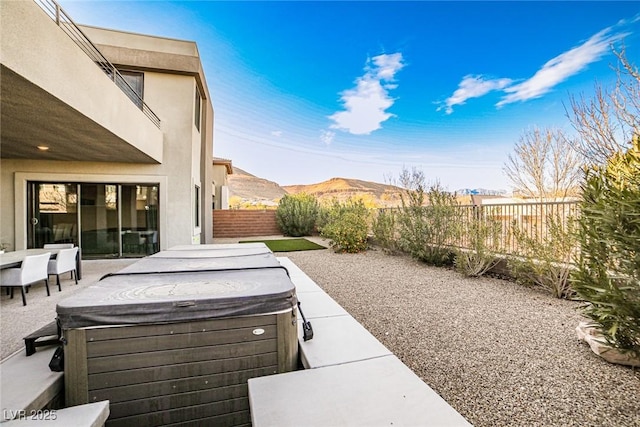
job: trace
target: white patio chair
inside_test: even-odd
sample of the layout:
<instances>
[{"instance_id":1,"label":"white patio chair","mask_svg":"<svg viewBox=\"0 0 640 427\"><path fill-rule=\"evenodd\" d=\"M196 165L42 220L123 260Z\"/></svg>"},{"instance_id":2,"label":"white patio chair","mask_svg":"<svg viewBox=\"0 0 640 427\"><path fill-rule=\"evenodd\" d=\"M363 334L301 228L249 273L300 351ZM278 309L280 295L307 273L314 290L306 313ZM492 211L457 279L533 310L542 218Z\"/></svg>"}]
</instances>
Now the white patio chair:
<instances>
[{"instance_id":1,"label":"white patio chair","mask_svg":"<svg viewBox=\"0 0 640 427\"><path fill-rule=\"evenodd\" d=\"M75 244L71 243L59 243L57 244L46 244L43 246L45 250L46 249L64 249L73 248Z\"/></svg>"},{"instance_id":2,"label":"white patio chair","mask_svg":"<svg viewBox=\"0 0 640 427\"><path fill-rule=\"evenodd\" d=\"M78 251L78 247L74 247L67 249L61 249L56 256L56 258L48 261L48 275L56 275L58 289L61 291L60 274L67 272L71 272L71 278L75 278L75 283L78 284L76 266L76 259Z\"/></svg>"},{"instance_id":3,"label":"white patio chair","mask_svg":"<svg viewBox=\"0 0 640 427\"><path fill-rule=\"evenodd\" d=\"M47 296L50 296L47 269L51 253L49 252L43 254L26 256L22 262L20 268L12 268L0 270L0 287L11 287L11 298L13 298L13 291L15 287L20 287L22 296L23 306L26 306L25 288L32 284L41 280L45 281Z\"/></svg>"}]
</instances>

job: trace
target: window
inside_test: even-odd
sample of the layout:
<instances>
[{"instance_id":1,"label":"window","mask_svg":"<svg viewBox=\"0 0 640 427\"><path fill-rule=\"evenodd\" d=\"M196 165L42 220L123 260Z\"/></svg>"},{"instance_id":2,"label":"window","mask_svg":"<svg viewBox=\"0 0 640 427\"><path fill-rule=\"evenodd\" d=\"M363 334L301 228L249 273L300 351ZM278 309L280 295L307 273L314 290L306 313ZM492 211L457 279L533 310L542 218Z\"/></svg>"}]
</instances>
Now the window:
<instances>
[{"instance_id":1,"label":"window","mask_svg":"<svg viewBox=\"0 0 640 427\"><path fill-rule=\"evenodd\" d=\"M195 187L194 198L194 224L196 228L200 227L200 188L197 184Z\"/></svg>"},{"instance_id":2,"label":"window","mask_svg":"<svg viewBox=\"0 0 640 427\"><path fill-rule=\"evenodd\" d=\"M195 125L198 130L200 130L201 120L201 96L198 88L196 85L195 104Z\"/></svg>"},{"instance_id":3,"label":"window","mask_svg":"<svg viewBox=\"0 0 640 427\"><path fill-rule=\"evenodd\" d=\"M140 108L142 108L142 103L144 92L144 73L140 72L127 71L119 70L120 73L124 80L133 91L134 93L130 93L129 89L125 87L125 91L135 104Z\"/></svg>"}]
</instances>

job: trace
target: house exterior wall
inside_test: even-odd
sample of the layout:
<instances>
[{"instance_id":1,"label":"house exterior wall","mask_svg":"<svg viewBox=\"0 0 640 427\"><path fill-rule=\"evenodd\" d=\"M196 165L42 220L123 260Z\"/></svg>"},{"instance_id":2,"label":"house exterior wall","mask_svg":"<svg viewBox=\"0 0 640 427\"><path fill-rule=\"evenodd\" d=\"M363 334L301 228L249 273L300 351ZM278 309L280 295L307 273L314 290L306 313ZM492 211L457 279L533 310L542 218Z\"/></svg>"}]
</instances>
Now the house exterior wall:
<instances>
[{"instance_id":1,"label":"house exterior wall","mask_svg":"<svg viewBox=\"0 0 640 427\"><path fill-rule=\"evenodd\" d=\"M163 119L162 128L165 135L165 148L168 161L173 164L175 174L184 174L183 179L188 176L185 171L190 171L190 183L176 182L170 193L170 217L182 216L183 222L172 234L185 236L188 231L191 238L190 243L211 243L213 238L211 209L213 173L211 161L213 157L213 123L214 113L196 43L84 26L83 30L110 61L122 69L143 71L145 75L144 90L145 101L154 106L154 111ZM196 185L200 188L200 226L196 227L193 205ZM200 130L195 126L195 106L196 86L201 96L201 117ZM178 80L185 86L177 88ZM190 157L185 158L185 153L190 153ZM190 164L182 163L188 159ZM187 215L190 211L188 224Z\"/></svg>"},{"instance_id":2,"label":"house exterior wall","mask_svg":"<svg viewBox=\"0 0 640 427\"><path fill-rule=\"evenodd\" d=\"M160 240L161 248L167 247L173 237L168 233L170 216L166 208L169 198L169 176L153 174L153 167L140 167L136 165L124 164L104 164L104 163L15 160L2 160L2 198L8 197L6 193L11 193L14 203L2 203L2 243L9 242L10 246L18 250L26 248L27 242L27 181L92 183L151 184L159 184L159 199L160 207L159 218ZM15 224L13 231L4 225L11 222Z\"/></svg>"},{"instance_id":3,"label":"house exterior wall","mask_svg":"<svg viewBox=\"0 0 640 427\"><path fill-rule=\"evenodd\" d=\"M10 69L28 81L52 95L70 108L80 112L97 124L149 156L150 160L160 163L163 159L162 146L162 132L144 114L72 40L32 1L8 1L1 4L0 47L2 54L2 66ZM108 110L111 114L104 114Z\"/></svg>"},{"instance_id":4,"label":"house exterior wall","mask_svg":"<svg viewBox=\"0 0 640 427\"><path fill-rule=\"evenodd\" d=\"M124 133L126 138L143 140L143 148L156 160L148 163L120 161L69 161L39 160L36 153L29 159L7 158L0 156L0 241L17 250L27 248L27 181L72 183L159 184L160 196L159 205L160 249L183 244L212 242L212 225L211 202L213 175L213 110L196 43L87 27L80 28L118 68L144 72L144 100L162 121L159 130L53 22L40 21L42 13L34 2L2 2L2 65L9 57L13 70L28 78L54 79L45 83L56 87L54 96L101 125L118 131L120 125L134 136ZM47 43L51 61L71 64L75 72L58 73L55 77L47 76L49 69L30 55L42 43ZM202 120L199 131L194 120L196 86L202 95ZM80 146L100 144L101 140L85 139L72 142ZM195 206L195 185L201 187L200 206ZM195 211L201 212L200 227L195 226ZM106 104L99 100L105 92ZM18 31L19 37L12 35L10 31ZM24 64L17 53L24 54ZM35 19L37 23L23 22ZM12 52L6 56L5 48ZM7 34L11 41L4 39Z\"/></svg>"},{"instance_id":5,"label":"house exterior wall","mask_svg":"<svg viewBox=\"0 0 640 427\"><path fill-rule=\"evenodd\" d=\"M195 95L195 82L194 77L162 73L144 72L145 98L154 108L159 116L171 118L163 121L164 149L167 157L164 163L154 168L157 173L168 177L168 204L165 214L171 219L171 226L167 233L169 246L180 244L200 243L201 228L196 228L194 222L194 185L200 185L200 135L194 125L193 110Z\"/></svg>"},{"instance_id":6,"label":"house exterior wall","mask_svg":"<svg viewBox=\"0 0 640 427\"><path fill-rule=\"evenodd\" d=\"M222 188L228 186L228 175L227 170L225 165L218 165L214 164L213 169L213 180L215 187L215 192L214 205L213 209L223 209L222 203L223 193Z\"/></svg>"},{"instance_id":7,"label":"house exterior wall","mask_svg":"<svg viewBox=\"0 0 640 427\"><path fill-rule=\"evenodd\" d=\"M213 148L214 144L213 138L214 132L214 109L210 97L208 97L202 102L207 104L203 111L203 124L205 132L201 134L201 167L203 179L202 195L203 199L202 208L202 223L204 227L204 231L201 235L201 243L208 244L213 243L213 205L214 183L213 168L211 160L214 156Z\"/></svg>"}]
</instances>

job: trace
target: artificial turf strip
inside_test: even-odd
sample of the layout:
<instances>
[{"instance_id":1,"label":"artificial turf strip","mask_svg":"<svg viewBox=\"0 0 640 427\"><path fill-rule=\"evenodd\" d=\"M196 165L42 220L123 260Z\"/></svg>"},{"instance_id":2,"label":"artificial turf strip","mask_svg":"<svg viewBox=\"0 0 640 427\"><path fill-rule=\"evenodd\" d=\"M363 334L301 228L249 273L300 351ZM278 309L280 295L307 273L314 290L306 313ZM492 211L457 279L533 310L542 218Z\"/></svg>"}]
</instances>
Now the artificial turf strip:
<instances>
[{"instance_id":1,"label":"artificial turf strip","mask_svg":"<svg viewBox=\"0 0 640 427\"><path fill-rule=\"evenodd\" d=\"M269 240L253 240L241 241L238 243L257 243L255 242L265 243L272 252L282 252L303 251L308 250L327 249L323 246L319 245L304 238L298 239L291 239Z\"/></svg>"}]
</instances>

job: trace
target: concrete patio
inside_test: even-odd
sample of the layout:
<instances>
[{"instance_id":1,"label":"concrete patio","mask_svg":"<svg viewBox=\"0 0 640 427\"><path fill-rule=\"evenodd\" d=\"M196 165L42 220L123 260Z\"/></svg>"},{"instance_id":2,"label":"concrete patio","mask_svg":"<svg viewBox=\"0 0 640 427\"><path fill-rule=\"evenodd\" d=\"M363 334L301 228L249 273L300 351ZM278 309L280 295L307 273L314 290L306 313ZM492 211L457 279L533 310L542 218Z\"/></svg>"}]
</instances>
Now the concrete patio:
<instances>
[{"instance_id":1,"label":"concrete patio","mask_svg":"<svg viewBox=\"0 0 640 427\"><path fill-rule=\"evenodd\" d=\"M44 282L38 283L31 287L27 296L27 305L23 307L19 290L15 291L13 300L3 291L0 300L0 331L2 339L2 349L0 355L0 360L4 360L16 352L24 351L24 337L53 321L56 317L56 306L58 302L80 291L89 285L97 281L105 274L117 271L135 262L137 259L120 259L118 260L91 260L82 262L82 277L77 286L68 273L61 275L61 291L58 291L55 281L55 277L51 276L49 285L51 296L47 296Z\"/></svg>"},{"instance_id":2,"label":"concrete patio","mask_svg":"<svg viewBox=\"0 0 640 427\"><path fill-rule=\"evenodd\" d=\"M576 338L575 327L582 318L576 309L578 302L555 299L538 290L495 278L468 279L451 270L430 267L404 256L388 256L374 249L361 254L336 254L331 249L278 254L297 266L291 273L306 316L313 324L315 338L305 343L299 335L301 358L306 370L290 374L287 384L295 384L294 390L317 390L317 376L324 381L350 378L342 369L350 365L373 369L390 382L376 384L370 389L394 392L396 375L386 377L385 371L406 365L416 375L398 374L407 376L406 385L425 383L473 425L581 425L638 425L640 410L636 396L640 391L640 374L637 370L610 364L593 354L587 346ZM316 393L295 396L296 405L275 407L270 400L292 401L287 389L282 389L280 375L253 380L251 403L257 425L283 419L299 420L301 415L296 408L312 408L304 414L320 421L312 411L321 406L334 406L338 397L334 383L322 384L330 389L321 405ZM28 307L22 307L20 299L2 299L3 343L11 344L4 336L8 318L5 307L12 309L16 320L23 311L46 325L55 315L55 303L44 313L33 311L32 300L44 303L57 297L57 289L52 288L52 297L46 298L43 285L38 285L28 296ZM110 268L117 271L135 260L85 262L84 284L93 270L95 280ZM359 394L360 381L341 382L339 396ZM404 388L421 401L429 397L423 388ZM21 332L14 335L16 351L24 352ZM76 287L68 279L63 282L63 294ZM27 326L15 324L29 333L40 326L36 323ZM322 342L339 349L325 354ZM350 352L348 344L357 339L362 343ZM238 239L220 239L216 243L235 243ZM278 386L281 394L263 393ZM335 416L348 416L351 412L340 412Z\"/></svg>"},{"instance_id":3,"label":"concrete patio","mask_svg":"<svg viewBox=\"0 0 640 427\"><path fill-rule=\"evenodd\" d=\"M300 347L300 357L305 370L249 380L249 393L253 425L287 425L288 421L298 420L308 425L332 425L347 422L354 425L370 425L415 423L434 425L468 425L467 421L450 406L319 287L301 270L286 257L277 260L287 268L300 297L304 299L308 318L313 319L318 336L312 341L303 341L301 323L298 323L298 339ZM44 289L33 288L30 293L35 302L23 308L20 301L5 296L1 303L11 309L3 313L3 326L9 326L6 322L17 322L21 315L28 316L30 323L12 329L10 337L3 337L15 350L8 350L0 369L7 369L3 378L3 394L24 378L27 384L16 393L11 393L11 402L3 401L3 408L22 408L26 411L42 407L44 398L48 403L62 388L62 373L48 371L46 363L53 350L51 346L42 348L28 359L23 354L22 336L49 323L55 315L55 304L99 279L102 275L122 269L137 260L119 260L115 261L92 261L86 263L82 282L77 287L63 281L63 291L46 298ZM319 386L318 379L323 384L308 395L309 402L303 405L307 410L302 411L288 402L301 396L288 396L286 392L309 387L308 381ZM95 415L96 419L105 419L109 411L106 403L94 410L86 405ZM73 408L65 411L64 416L78 417ZM25 370L25 365L35 365Z\"/></svg>"}]
</instances>

